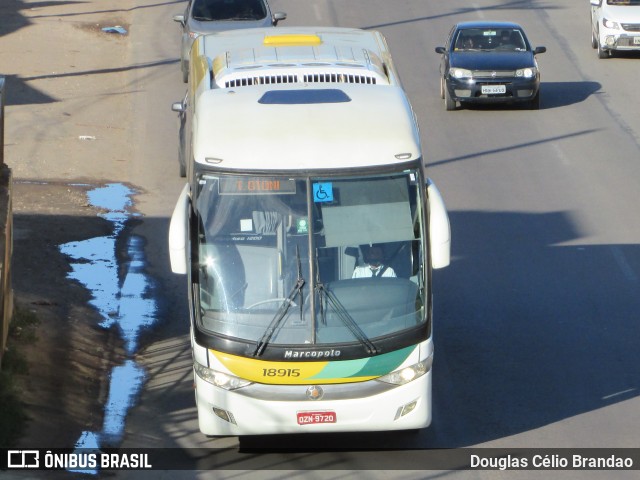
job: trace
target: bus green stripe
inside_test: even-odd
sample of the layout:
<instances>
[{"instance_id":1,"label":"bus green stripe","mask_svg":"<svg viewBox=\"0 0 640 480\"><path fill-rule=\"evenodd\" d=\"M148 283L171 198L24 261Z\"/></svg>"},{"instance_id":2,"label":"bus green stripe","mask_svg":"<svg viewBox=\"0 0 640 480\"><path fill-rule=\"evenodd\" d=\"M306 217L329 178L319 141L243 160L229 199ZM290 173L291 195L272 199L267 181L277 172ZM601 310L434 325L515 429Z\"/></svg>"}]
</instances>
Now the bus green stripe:
<instances>
[{"instance_id":1,"label":"bus green stripe","mask_svg":"<svg viewBox=\"0 0 640 480\"><path fill-rule=\"evenodd\" d=\"M378 377L389 373L399 367L413 351L416 347L412 346L400 350L369 358L363 359L343 361L331 361L317 374L309 378L311 379L345 378L364 377Z\"/></svg>"}]
</instances>

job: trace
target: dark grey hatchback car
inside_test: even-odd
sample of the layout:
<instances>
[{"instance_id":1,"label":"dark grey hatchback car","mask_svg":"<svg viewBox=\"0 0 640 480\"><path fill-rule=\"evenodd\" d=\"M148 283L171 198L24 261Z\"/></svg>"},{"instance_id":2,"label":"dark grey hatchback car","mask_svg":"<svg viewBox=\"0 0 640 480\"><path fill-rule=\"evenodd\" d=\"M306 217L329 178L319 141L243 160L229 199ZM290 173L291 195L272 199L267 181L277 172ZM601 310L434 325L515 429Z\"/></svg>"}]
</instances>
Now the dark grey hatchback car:
<instances>
[{"instance_id":1,"label":"dark grey hatchback car","mask_svg":"<svg viewBox=\"0 0 640 480\"><path fill-rule=\"evenodd\" d=\"M174 16L173 20L181 24L182 28L181 51L181 70L184 83L188 82L188 63L189 53L194 40L200 35L226 30L247 28L276 26L279 21L286 19L286 13L280 12L272 13L267 0L189 0L186 7L184 14Z\"/></svg>"},{"instance_id":2,"label":"dark grey hatchback car","mask_svg":"<svg viewBox=\"0 0 640 480\"><path fill-rule=\"evenodd\" d=\"M445 110L455 110L458 101L461 105L467 103L525 103L532 109L540 109L540 72L535 55L546 52L546 47L532 48L521 25L510 22L497 22L475 21L457 23L451 30L445 47L436 47L435 52L441 54L440 71L440 93L445 102Z\"/></svg>"}]
</instances>

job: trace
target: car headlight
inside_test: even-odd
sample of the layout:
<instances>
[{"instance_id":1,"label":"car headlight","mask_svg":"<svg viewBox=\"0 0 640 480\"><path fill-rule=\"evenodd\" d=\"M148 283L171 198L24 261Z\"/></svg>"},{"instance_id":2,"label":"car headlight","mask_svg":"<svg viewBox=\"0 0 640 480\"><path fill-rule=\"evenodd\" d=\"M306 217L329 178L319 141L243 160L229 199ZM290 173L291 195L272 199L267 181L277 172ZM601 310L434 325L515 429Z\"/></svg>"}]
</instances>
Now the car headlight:
<instances>
[{"instance_id":1,"label":"car headlight","mask_svg":"<svg viewBox=\"0 0 640 480\"><path fill-rule=\"evenodd\" d=\"M459 68L451 68L449 71L450 76L451 76L457 79L470 78L472 77L472 73L470 70Z\"/></svg>"},{"instance_id":2,"label":"car headlight","mask_svg":"<svg viewBox=\"0 0 640 480\"><path fill-rule=\"evenodd\" d=\"M607 28L616 30L620 28L618 23L614 21L609 20L605 18L603 18L603 25Z\"/></svg>"},{"instance_id":3,"label":"car headlight","mask_svg":"<svg viewBox=\"0 0 640 480\"><path fill-rule=\"evenodd\" d=\"M424 375L431 369L433 356L429 356L428 358L411 366L400 369L378 378L376 380L396 385L404 385Z\"/></svg>"},{"instance_id":4,"label":"car headlight","mask_svg":"<svg viewBox=\"0 0 640 480\"><path fill-rule=\"evenodd\" d=\"M516 77L533 78L536 74L536 68L530 67L526 68L516 70Z\"/></svg>"},{"instance_id":5,"label":"car headlight","mask_svg":"<svg viewBox=\"0 0 640 480\"><path fill-rule=\"evenodd\" d=\"M194 362L194 369L196 374L203 380L215 386L228 390L234 390L251 384L252 382L246 380L229 374L211 369L197 362Z\"/></svg>"}]
</instances>

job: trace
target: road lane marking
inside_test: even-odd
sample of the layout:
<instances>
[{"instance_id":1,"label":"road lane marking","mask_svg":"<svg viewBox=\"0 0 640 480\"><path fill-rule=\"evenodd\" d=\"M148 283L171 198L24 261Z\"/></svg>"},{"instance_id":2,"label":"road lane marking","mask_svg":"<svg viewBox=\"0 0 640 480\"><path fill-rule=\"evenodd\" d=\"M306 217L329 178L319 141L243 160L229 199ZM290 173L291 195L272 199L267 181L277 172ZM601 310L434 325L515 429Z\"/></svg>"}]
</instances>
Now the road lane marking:
<instances>
[{"instance_id":1,"label":"road lane marking","mask_svg":"<svg viewBox=\"0 0 640 480\"><path fill-rule=\"evenodd\" d=\"M625 390L608 395L602 397L602 400L608 400L612 398L632 392L636 390L635 388L632 388Z\"/></svg>"}]
</instances>

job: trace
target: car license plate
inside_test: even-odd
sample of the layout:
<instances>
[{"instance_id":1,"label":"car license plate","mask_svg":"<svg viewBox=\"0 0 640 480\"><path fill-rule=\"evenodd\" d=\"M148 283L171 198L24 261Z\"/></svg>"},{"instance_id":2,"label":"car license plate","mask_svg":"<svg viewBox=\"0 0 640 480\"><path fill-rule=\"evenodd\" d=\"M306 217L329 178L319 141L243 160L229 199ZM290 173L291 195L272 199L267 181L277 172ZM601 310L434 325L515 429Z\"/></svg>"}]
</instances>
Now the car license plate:
<instances>
[{"instance_id":1,"label":"car license plate","mask_svg":"<svg viewBox=\"0 0 640 480\"><path fill-rule=\"evenodd\" d=\"M633 37L633 44L636 45L640 45L640 36L637 36Z\"/></svg>"},{"instance_id":2,"label":"car license plate","mask_svg":"<svg viewBox=\"0 0 640 480\"><path fill-rule=\"evenodd\" d=\"M299 425L317 424L332 423L336 423L337 420L336 413L331 411L321 411L317 412L297 412L297 421Z\"/></svg>"},{"instance_id":3,"label":"car license plate","mask_svg":"<svg viewBox=\"0 0 640 480\"><path fill-rule=\"evenodd\" d=\"M502 94L506 93L506 86L504 85L482 85L481 88L481 93L490 95L493 94Z\"/></svg>"}]
</instances>

